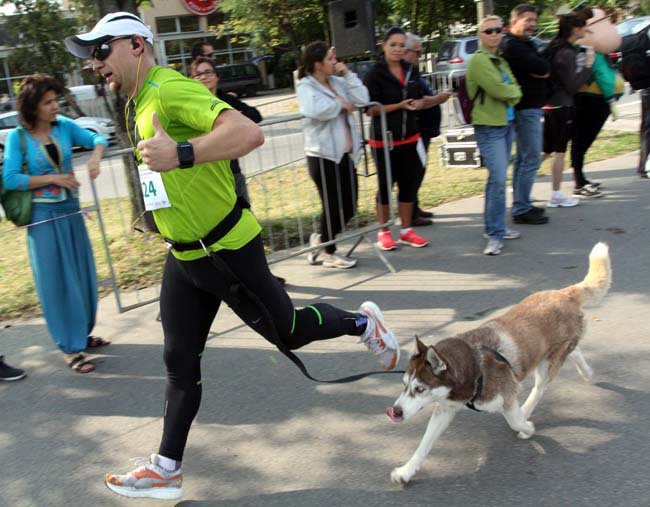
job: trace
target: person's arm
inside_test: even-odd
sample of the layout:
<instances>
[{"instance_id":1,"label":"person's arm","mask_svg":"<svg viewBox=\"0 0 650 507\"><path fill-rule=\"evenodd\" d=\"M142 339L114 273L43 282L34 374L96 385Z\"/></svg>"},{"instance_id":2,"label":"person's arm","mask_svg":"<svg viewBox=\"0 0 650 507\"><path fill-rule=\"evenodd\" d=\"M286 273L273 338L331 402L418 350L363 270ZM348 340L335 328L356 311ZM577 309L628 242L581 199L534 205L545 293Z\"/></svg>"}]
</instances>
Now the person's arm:
<instances>
[{"instance_id":1,"label":"person's arm","mask_svg":"<svg viewBox=\"0 0 650 507\"><path fill-rule=\"evenodd\" d=\"M2 174L3 182L3 186L8 190L16 190L25 191L39 188L50 185L55 185L73 190L79 187L79 183L73 174L65 174L55 173L44 175L34 176L27 174L22 174L23 160L24 156L18 131L15 129L7 136L4 152L4 161Z\"/></svg>"},{"instance_id":2,"label":"person's arm","mask_svg":"<svg viewBox=\"0 0 650 507\"><path fill-rule=\"evenodd\" d=\"M337 62L335 69L343 82L347 93L347 100L352 104L357 107L367 104L370 100L369 92L367 88L354 72L349 71L349 70L345 64L341 62Z\"/></svg>"},{"instance_id":3,"label":"person's arm","mask_svg":"<svg viewBox=\"0 0 650 507\"><path fill-rule=\"evenodd\" d=\"M324 90L319 90L309 84L303 82L298 85L297 90L297 97L300 113L309 118L321 121L326 121L336 118L341 112L343 105L335 96L327 94Z\"/></svg>"},{"instance_id":4,"label":"person's arm","mask_svg":"<svg viewBox=\"0 0 650 507\"><path fill-rule=\"evenodd\" d=\"M212 129L209 133L189 140L193 147L195 164L221 160L232 160L243 156L264 143L264 136L262 130L250 120L235 110L229 109L221 111L214 122ZM140 141L137 146L143 161L152 171L163 172L178 168L179 162L177 151L177 142L168 135L160 124L156 112L152 116L152 123L154 131L154 136L148 139Z\"/></svg>"},{"instance_id":5,"label":"person's arm","mask_svg":"<svg viewBox=\"0 0 650 507\"><path fill-rule=\"evenodd\" d=\"M527 74L533 77L542 79L550 76L550 63L541 55L527 42L522 40L518 40L513 36L508 42L504 51L504 55L511 68L517 69L517 72L521 74Z\"/></svg>"},{"instance_id":6,"label":"person's arm","mask_svg":"<svg viewBox=\"0 0 650 507\"><path fill-rule=\"evenodd\" d=\"M585 65L580 72L576 72L576 54L574 50L570 48L558 51L552 62L554 69L554 75L564 90L570 95L575 95L580 87L588 81L592 74L591 63L594 61L589 62L589 66Z\"/></svg>"},{"instance_id":7,"label":"person's arm","mask_svg":"<svg viewBox=\"0 0 650 507\"><path fill-rule=\"evenodd\" d=\"M71 133L72 143L73 146L82 146L88 148L92 148L92 153L87 163L88 172L91 179L95 179L99 175L101 159L105 150L108 145L107 139L101 135L83 128L74 122L66 119L59 119L63 127L69 129Z\"/></svg>"},{"instance_id":8,"label":"person's arm","mask_svg":"<svg viewBox=\"0 0 650 507\"><path fill-rule=\"evenodd\" d=\"M488 55L473 65L475 57L471 59L469 65L472 69L472 78L475 84L480 88L488 95L494 98L508 103L514 100L518 101L521 97L521 89L513 75L512 80L514 81L508 84L504 83L500 70ZM506 61L501 59L500 63L506 71L508 65ZM473 99L477 89L471 90L468 88L468 92Z\"/></svg>"},{"instance_id":9,"label":"person's arm","mask_svg":"<svg viewBox=\"0 0 650 507\"><path fill-rule=\"evenodd\" d=\"M227 93L223 93L219 90L217 90L217 97L225 102L251 120L256 123L260 123L263 119L261 114L258 109L254 107L247 104L238 98L231 95Z\"/></svg>"}]
</instances>

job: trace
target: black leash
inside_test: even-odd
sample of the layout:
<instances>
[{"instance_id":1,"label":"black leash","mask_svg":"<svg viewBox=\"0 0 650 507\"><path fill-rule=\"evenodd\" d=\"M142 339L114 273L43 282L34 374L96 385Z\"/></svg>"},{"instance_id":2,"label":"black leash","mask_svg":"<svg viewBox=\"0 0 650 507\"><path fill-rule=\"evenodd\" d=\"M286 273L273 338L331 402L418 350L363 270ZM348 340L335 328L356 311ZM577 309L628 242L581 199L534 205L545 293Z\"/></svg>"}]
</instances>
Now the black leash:
<instances>
[{"instance_id":1,"label":"black leash","mask_svg":"<svg viewBox=\"0 0 650 507\"><path fill-rule=\"evenodd\" d=\"M247 317L245 323L258 322L261 317L270 335L270 341L297 366L304 376L313 381L321 383L336 384L354 382L372 375L405 373L405 370L376 371L366 372L331 380L323 380L315 378L309 373L304 364L284 343L280 338L270 312L254 292L244 285L227 264L217 253L209 252L208 258L212 264L224 277L228 285L228 298L223 300L236 312Z\"/></svg>"},{"instance_id":2,"label":"black leash","mask_svg":"<svg viewBox=\"0 0 650 507\"><path fill-rule=\"evenodd\" d=\"M475 405L475 401L479 398L482 392L483 384L483 375L481 374L477 380L475 387L474 393L472 397L466 404L467 407L478 412L482 412ZM495 356L497 360L502 362L506 364L511 368L509 361L501 354L496 350L486 346L482 346L480 351L486 352L490 352Z\"/></svg>"}]
</instances>

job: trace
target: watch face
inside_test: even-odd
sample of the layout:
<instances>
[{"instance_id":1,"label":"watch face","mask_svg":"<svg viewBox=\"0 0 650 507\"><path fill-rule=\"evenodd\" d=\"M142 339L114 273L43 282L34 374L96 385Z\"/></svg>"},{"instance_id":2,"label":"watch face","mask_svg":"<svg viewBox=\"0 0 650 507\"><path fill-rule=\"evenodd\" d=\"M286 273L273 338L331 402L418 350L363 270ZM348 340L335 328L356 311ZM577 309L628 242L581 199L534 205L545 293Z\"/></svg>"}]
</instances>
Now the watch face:
<instances>
[{"instance_id":1,"label":"watch face","mask_svg":"<svg viewBox=\"0 0 650 507\"><path fill-rule=\"evenodd\" d=\"M177 148L180 165L181 168L185 168L192 167L194 163L194 153L192 144L188 142L182 142L178 144L178 148Z\"/></svg>"}]
</instances>

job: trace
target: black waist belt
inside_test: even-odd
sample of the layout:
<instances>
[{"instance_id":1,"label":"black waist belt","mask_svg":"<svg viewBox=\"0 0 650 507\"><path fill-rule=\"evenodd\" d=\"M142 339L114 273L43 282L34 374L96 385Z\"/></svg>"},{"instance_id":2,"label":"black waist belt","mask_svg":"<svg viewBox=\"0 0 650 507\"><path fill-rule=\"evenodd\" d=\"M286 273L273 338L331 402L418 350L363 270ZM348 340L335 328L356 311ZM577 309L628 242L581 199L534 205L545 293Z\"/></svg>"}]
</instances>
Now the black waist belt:
<instances>
[{"instance_id":1,"label":"black waist belt","mask_svg":"<svg viewBox=\"0 0 650 507\"><path fill-rule=\"evenodd\" d=\"M230 212L204 237L200 240L187 243L183 243L172 240L168 238L163 238L170 247L179 252L201 249L215 243L224 237L238 222L241 217L243 208L249 208L250 204L243 198L238 198L237 202Z\"/></svg>"}]
</instances>

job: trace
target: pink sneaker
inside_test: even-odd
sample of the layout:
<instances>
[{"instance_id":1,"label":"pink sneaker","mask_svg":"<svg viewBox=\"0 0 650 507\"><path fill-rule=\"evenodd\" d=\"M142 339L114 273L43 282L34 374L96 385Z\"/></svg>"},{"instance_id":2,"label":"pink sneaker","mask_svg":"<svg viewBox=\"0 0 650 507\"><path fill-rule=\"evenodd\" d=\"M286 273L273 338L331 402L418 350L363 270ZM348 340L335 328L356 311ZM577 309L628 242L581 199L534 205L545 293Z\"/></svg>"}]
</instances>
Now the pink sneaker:
<instances>
[{"instance_id":1,"label":"pink sneaker","mask_svg":"<svg viewBox=\"0 0 650 507\"><path fill-rule=\"evenodd\" d=\"M418 248L423 247L428 245L428 241L423 238L416 233L410 228L406 234L400 234L399 242Z\"/></svg>"},{"instance_id":2,"label":"pink sneaker","mask_svg":"<svg viewBox=\"0 0 650 507\"><path fill-rule=\"evenodd\" d=\"M377 242L377 246L382 250L386 251L393 250L397 248L396 242L393 239L390 231L379 231L377 237L378 241Z\"/></svg>"}]
</instances>

